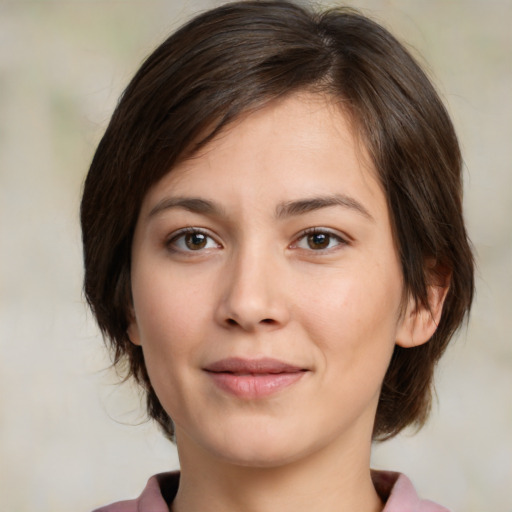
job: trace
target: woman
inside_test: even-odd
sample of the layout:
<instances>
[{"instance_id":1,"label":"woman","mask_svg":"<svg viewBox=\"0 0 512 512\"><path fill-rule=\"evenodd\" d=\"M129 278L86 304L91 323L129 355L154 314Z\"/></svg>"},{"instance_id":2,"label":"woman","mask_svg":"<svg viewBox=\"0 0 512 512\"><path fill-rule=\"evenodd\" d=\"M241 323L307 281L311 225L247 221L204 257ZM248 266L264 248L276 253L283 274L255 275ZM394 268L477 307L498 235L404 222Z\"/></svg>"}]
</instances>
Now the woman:
<instances>
[{"instance_id":1,"label":"woman","mask_svg":"<svg viewBox=\"0 0 512 512\"><path fill-rule=\"evenodd\" d=\"M128 372L146 391L148 412L177 445L181 470L152 477L139 499L104 507L103 512L130 511L266 510L377 511L441 511L445 508L419 499L405 475L369 470L371 442L390 438L409 425L422 426L429 413L433 368L470 307L473 290L473 261L462 217L461 157L452 124L432 85L410 55L385 29L352 10L338 9L316 14L289 2L241 2L227 4L198 16L158 47L142 66L125 91L95 155L84 188L82 208L86 295L103 333L111 344L116 364L127 364Z\"/></svg>"}]
</instances>

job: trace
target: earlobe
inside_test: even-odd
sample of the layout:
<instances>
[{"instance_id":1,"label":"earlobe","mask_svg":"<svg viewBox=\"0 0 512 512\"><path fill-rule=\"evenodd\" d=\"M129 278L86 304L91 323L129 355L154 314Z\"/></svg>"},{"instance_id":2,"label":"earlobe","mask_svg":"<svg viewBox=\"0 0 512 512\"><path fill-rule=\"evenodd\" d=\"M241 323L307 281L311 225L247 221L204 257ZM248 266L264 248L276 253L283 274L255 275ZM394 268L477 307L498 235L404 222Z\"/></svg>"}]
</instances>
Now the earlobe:
<instances>
[{"instance_id":1,"label":"earlobe","mask_svg":"<svg viewBox=\"0 0 512 512\"><path fill-rule=\"evenodd\" d=\"M132 343L139 346L141 345L140 340L138 329L136 324L135 323L131 323L128 328L127 330L127 334L130 341Z\"/></svg>"},{"instance_id":2,"label":"earlobe","mask_svg":"<svg viewBox=\"0 0 512 512\"><path fill-rule=\"evenodd\" d=\"M138 325L135 317L135 313L131 307L130 309L130 321L126 332L129 339L134 345L141 345L140 339L140 335Z\"/></svg>"},{"instance_id":3,"label":"earlobe","mask_svg":"<svg viewBox=\"0 0 512 512\"><path fill-rule=\"evenodd\" d=\"M396 344L404 348L409 348L421 345L429 341L434 334L440 321L444 303L449 287L450 277L445 277L442 282L438 282L428 286L428 305L421 304L413 297L409 298L406 310L398 330L396 340Z\"/></svg>"}]
</instances>

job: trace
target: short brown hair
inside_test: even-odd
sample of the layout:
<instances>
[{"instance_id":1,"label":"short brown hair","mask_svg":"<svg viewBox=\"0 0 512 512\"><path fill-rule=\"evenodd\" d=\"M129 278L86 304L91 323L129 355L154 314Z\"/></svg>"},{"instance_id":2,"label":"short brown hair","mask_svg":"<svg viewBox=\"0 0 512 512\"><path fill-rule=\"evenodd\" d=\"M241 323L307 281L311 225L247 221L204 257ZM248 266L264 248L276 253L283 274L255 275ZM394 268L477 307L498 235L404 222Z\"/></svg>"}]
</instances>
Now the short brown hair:
<instances>
[{"instance_id":1,"label":"short brown hair","mask_svg":"<svg viewBox=\"0 0 512 512\"><path fill-rule=\"evenodd\" d=\"M130 256L133 233L141 204L147 190L183 159L192 154L238 116L285 95L305 89L326 93L344 106L366 146L387 197L395 241L401 262L406 295L428 307L427 289L433 273L426 261L435 262L435 268L451 274L451 281L439 326L428 344L406 349L396 346L382 388L374 429L374 439L390 438L408 425L422 426L429 412L434 367L471 305L474 284L473 259L462 216L461 154L451 120L428 78L408 52L386 29L354 10L342 8L316 13L287 1L250 1L230 3L199 15L162 43L145 61L124 92L94 156L84 187L81 211L85 267L85 294L103 334L110 342L115 364L127 363L126 370L146 389L148 414L159 422L170 438L173 434L173 423L161 405L149 381L141 348L131 343L127 334L131 305Z\"/></svg>"}]
</instances>

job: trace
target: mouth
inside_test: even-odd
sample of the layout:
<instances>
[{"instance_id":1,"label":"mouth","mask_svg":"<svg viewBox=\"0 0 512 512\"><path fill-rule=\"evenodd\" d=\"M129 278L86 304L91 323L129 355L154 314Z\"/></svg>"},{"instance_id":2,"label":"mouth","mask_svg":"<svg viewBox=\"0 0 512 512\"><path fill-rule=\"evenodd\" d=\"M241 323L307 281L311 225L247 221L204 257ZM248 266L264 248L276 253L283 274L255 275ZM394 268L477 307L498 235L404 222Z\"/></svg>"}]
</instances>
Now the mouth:
<instances>
[{"instance_id":1,"label":"mouth","mask_svg":"<svg viewBox=\"0 0 512 512\"><path fill-rule=\"evenodd\" d=\"M228 358L217 361L205 367L204 370L212 380L215 385L222 391L242 399L255 399L267 397L297 383L310 370L271 358L256 359Z\"/></svg>"}]
</instances>

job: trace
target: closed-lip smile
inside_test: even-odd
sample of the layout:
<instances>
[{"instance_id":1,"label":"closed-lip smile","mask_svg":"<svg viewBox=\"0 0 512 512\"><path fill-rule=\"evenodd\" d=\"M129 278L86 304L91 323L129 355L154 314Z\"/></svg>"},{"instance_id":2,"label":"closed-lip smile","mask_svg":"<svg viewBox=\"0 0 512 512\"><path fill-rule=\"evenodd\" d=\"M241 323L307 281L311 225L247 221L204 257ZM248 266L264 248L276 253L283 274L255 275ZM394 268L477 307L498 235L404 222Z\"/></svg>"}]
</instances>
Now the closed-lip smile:
<instances>
[{"instance_id":1,"label":"closed-lip smile","mask_svg":"<svg viewBox=\"0 0 512 512\"><path fill-rule=\"evenodd\" d=\"M292 385L300 380L309 370L295 365L271 358L248 359L240 358L226 358L207 365L204 369L217 387L223 391L242 399L255 399L267 397Z\"/></svg>"}]
</instances>

